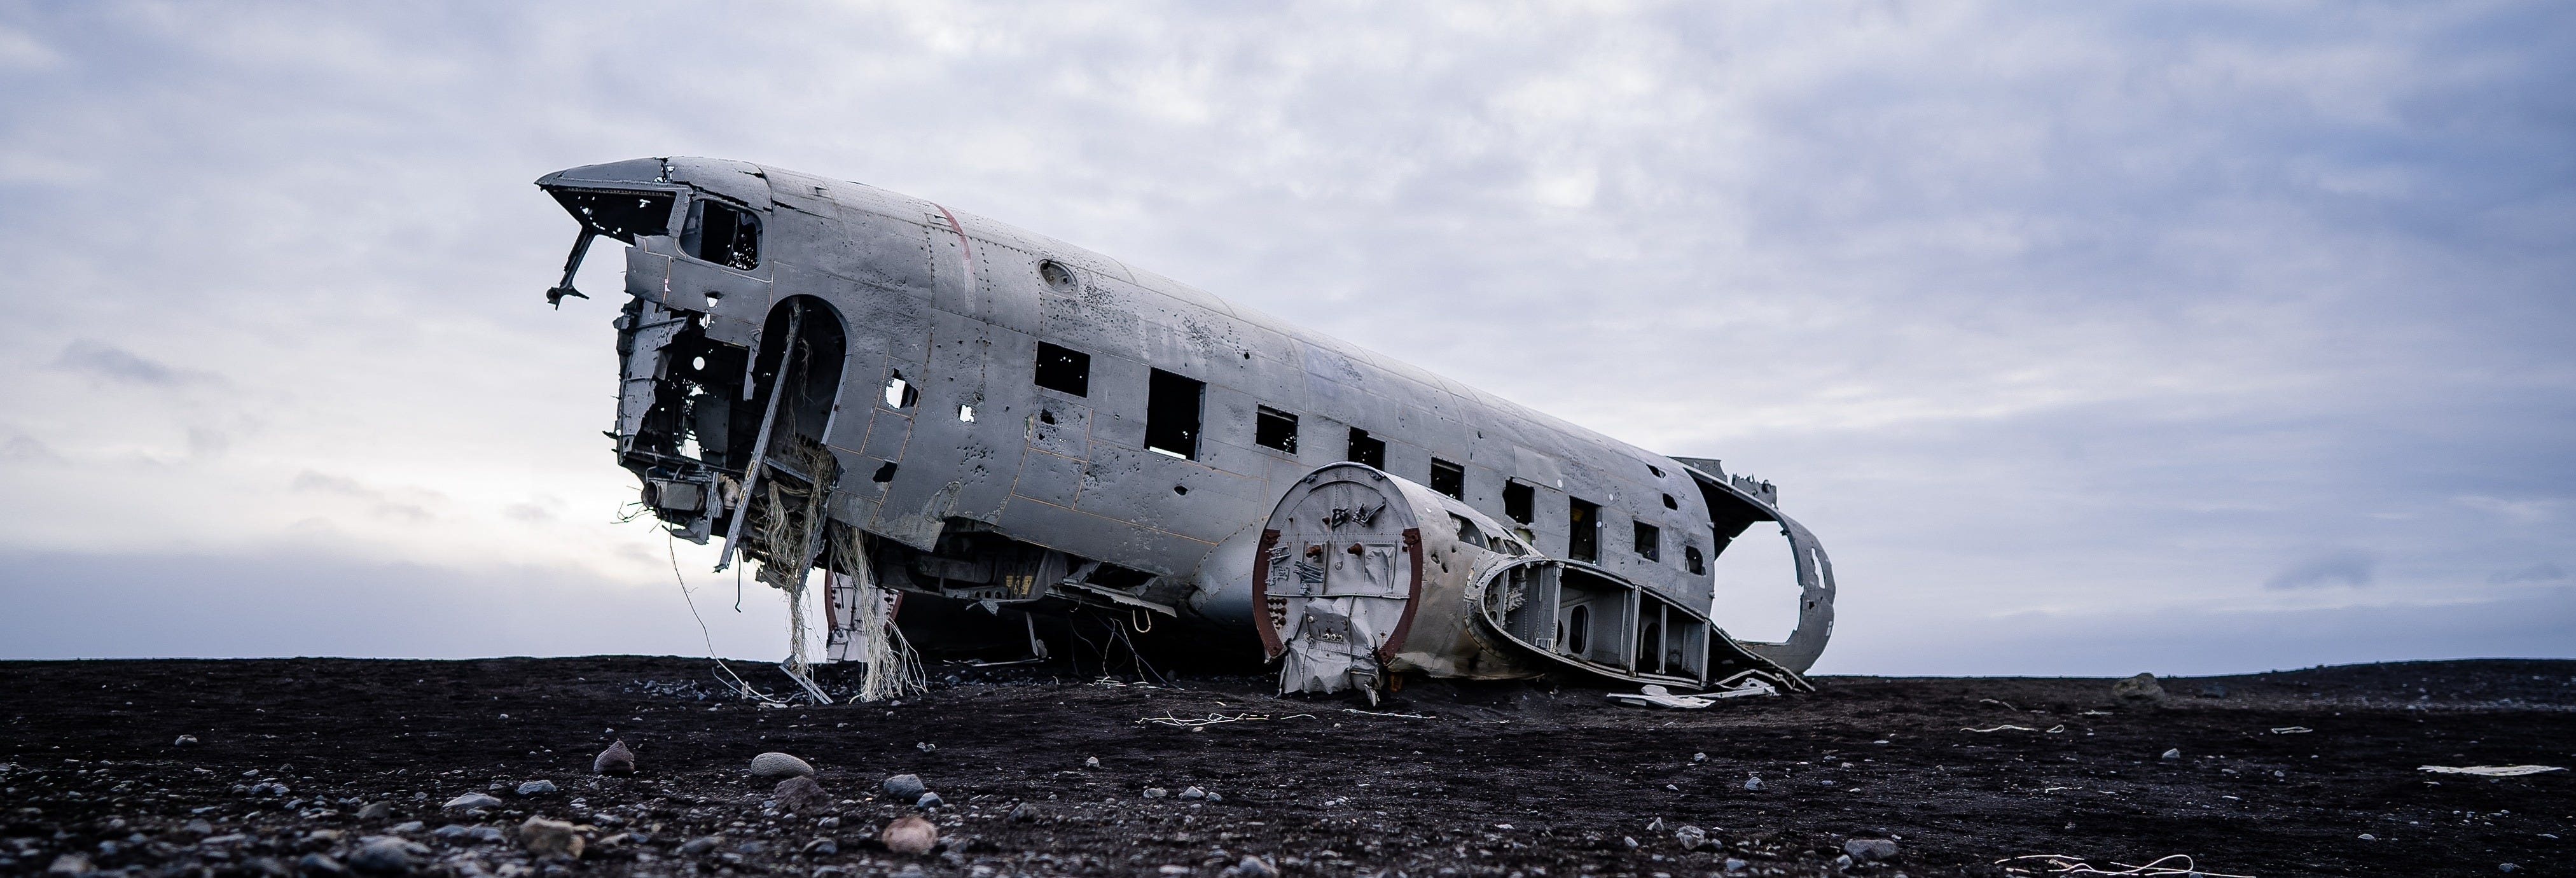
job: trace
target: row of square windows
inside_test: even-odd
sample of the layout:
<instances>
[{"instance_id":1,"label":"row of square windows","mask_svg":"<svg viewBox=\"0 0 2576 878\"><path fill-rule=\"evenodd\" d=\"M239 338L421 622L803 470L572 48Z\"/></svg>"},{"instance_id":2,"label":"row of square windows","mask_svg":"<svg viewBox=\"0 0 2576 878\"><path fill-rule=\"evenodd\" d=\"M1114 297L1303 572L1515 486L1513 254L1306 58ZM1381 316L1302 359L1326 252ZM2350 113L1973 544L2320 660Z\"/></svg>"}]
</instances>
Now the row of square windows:
<instances>
[{"instance_id":1,"label":"row of square windows","mask_svg":"<svg viewBox=\"0 0 2576 878\"><path fill-rule=\"evenodd\" d=\"M1196 459L1205 383L1155 368L1149 378L1145 444L1148 449L1186 459ZM1040 387L1078 397L1088 397L1090 355L1046 342L1039 342L1033 382ZM1574 560L1598 562L1601 506L1584 500L1568 497L1569 540L1567 555ZM1262 404L1256 408L1255 444L1292 455L1298 453L1299 422L1297 414ZM1384 470L1386 443L1363 429L1352 427L1343 459ZM1434 457L1426 483L1434 491L1456 499L1465 500L1465 468L1461 464ZM1535 488L1519 480L1507 480L1502 493L1505 516L1524 525L1535 521ZM1638 519L1632 522L1632 552L1647 560L1662 559L1661 528ZM1684 568L1696 576L1707 573L1704 556L1698 546L1684 546ZM889 403L909 407L913 397L907 388L890 395ZM1666 508L1678 509L1677 501L1669 493L1661 497Z\"/></svg>"}]
</instances>

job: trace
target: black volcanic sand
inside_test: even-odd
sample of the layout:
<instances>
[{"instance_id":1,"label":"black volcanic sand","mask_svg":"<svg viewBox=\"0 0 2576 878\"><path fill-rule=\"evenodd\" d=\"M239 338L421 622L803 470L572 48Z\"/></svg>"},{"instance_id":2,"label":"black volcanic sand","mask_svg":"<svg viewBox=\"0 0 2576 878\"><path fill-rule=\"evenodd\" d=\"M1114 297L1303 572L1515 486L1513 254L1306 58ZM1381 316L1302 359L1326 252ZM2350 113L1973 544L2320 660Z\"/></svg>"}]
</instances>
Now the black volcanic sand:
<instances>
[{"instance_id":1,"label":"black volcanic sand","mask_svg":"<svg viewBox=\"0 0 2576 878\"><path fill-rule=\"evenodd\" d=\"M1415 680L1373 716L1342 700L1272 698L1257 677L1185 679L1166 687L1075 680L1063 669L938 669L939 688L898 705L758 708L724 697L705 659L613 657L438 662L342 660L2 662L0 871L40 873L67 852L142 875L289 874L308 851L347 857L362 836L397 833L428 845L424 875L846 873L1212 875L1252 854L1290 875L1483 876L1710 875L1738 858L1750 874L1828 875L1848 838L1899 838L1893 862L1850 866L1857 875L2048 874L2045 861L1996 862L2021 854L2071 854L2105 870L2188 853L2205 872L2240 875L2373 875L2568 874L2576 771L2501 779L2423 774L2418 765L2576 764L2576 661L2394 663L2163 682L2172 699L2160 710L2114 708L2108 680L1820 678L1816 695L1735 700L1697 713L1621 707L1573 683L1452 685ZM876 829L906 809L876 792L889 773L918 773L941 797L942 851L910 858L876 846ZM745 775L750 757L771 749L808 758L837 803L794 815L763 809L768 786ZM577 862L531 860L512 838L531 813L589 825L590 851ZM590 758L614 738L628 742L642 766L633 778L593 778ZM440 814L441 802L497 786L506 804L480 816ZM511 838L479 844L430 834L448 822L504 828ZM1267 716L1195 729L1140 723L1140 717ZM1674 829L1703 827L1724 849L1685 852ZM1221 803L1142 795L1193 786L1220 793ZM562 792L519 798L517 784L550 779ZM762 685L784 685L774 668L736 666ZM714 851L682 853L689 839L721 834ZM361 805L392 802L391 817L359 820ZM815 838L835 839L836 854L804 853Z\"/></svg>"}]
</instances>

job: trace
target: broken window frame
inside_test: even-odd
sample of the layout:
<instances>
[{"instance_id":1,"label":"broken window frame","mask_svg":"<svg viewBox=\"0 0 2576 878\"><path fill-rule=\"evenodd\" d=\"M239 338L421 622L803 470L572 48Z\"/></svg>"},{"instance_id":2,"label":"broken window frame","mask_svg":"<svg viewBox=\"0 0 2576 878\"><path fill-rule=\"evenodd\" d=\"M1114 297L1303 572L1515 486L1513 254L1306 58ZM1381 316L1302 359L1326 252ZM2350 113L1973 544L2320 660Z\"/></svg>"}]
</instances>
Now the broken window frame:
<instances>
[{"instance_id":1,"label":"broken window frame","mask_svg":"<svg viewBox=\"0 0 2576 878\"><path fill-rule=\"evenodd\" d=\"M1366 429L1352 427L1349 431L1345 459L1381 470L1385 469L1386 440L1372 436Z\"/></svg>"},{"instance_id":2,"label":"broken window frame","mask_svg":"<svg viewBox=\"0 0 2576 878\"><path fill-rule=\"evenodd\" d=\"M759 212L739 203L702 194L691 198L679 240L679 249L684 255L697 260L745 272L757 270L761 263L761 241L763 224ZM711 256L706 251L710 231L721 226L708 226L708 215L719 211L733 215L734 223L717 239L722 251ZM746 229L748 245L744 245Z\"/></svg>"},{"instance_id":3,"label":"broken window frame","mask_svg":"<svg viewBox=\"0 0 2576 878\"><path fill-rule=\"evenodd\" d=\"M677 205L679 193L674 190L646 189L609 189L566 187L552 187L548 192L585 226L597 234L631 245L640 237L669 235L670 222ZM640 203L628 208L614 203L625 198L636 198Z\"/></svg>"},{"instance_id":4,"label":"broken window frame","mask_svg":"<svg viewBox=\"0 0 2576 878\"><path fill-rule=\"evenodd\" d=\"M1692 545L1685 545L1684 565L1687 572L1694 575L1706 575L1708 571L1704 554L1699 547Z\"/></svg>"},{"instance_id":5,"label":"broken window frame","mask_svg":"<svg viewBox=\"0 0 2576 878\"><path fill-rule=\"evenodd\" d=\"M1032 379L1035 386L1076 397L1087 398L1089 372L1091 357L1088 353L1041 341L1037 345L1036 359Z\"/></svg>"},{"instance_id":6,"label":"broken window frame","mask_svg":"<svg viewBox=\"0 0 2576 878\"><path fill-rule=\"evenodd\" d=\"M1176 373L1152 368L1149 378L1144 448L1195 461L1204 421L1205 383Z\"/></svg>"},{"instance_id":7,"label":"broken window frame","mask_svg":"<svg viewBox=\"0 0 2576 878\"><path fill-rule=\"evenodd\" d=\"M1573 560L1598 563L1600 559L1601 506L1578 498L1568 497L1568 538L1567 557Z\"/></svg>"},{"instance_id":8,"label":"broken window frame","mask_svg":"<svg viewBox=\"0 0 2576 878\"><path fill-rule=\"evenodd\" d=\"M1456 499L1465 500L1465 471L1462 464L1434 457L1431 462L1428 485L1433 491Z\"/></svg>"},{"instance_id":9,"label":"broken window frame","mask_svg":"<svg viewBox=\"0 0 2576 878\"><path fill-rule=\"evenodd\" d=\"M1297 453L1298 443L1299 418L1297 414L1259 404L1256 408L1255 445L1293 455Z\"/></svg>"},{"instance_id":10,"label":"broken window frame","mask_svg":"<svg viewBox=\"0 0 2576 878\"><path fill-rule=\"evenodd\" d=\"M1534 524L1536 486L1516 480L1507 480L1502 493L1505 517L1524 525Z\"/></svg>"},{"instance_id":11,"label":"broken window frame","mask_svg":"<svg viewBox=\"0 0 2576 878\"><path fill-rule=\"evenodd\" d=\"M1642 520L1632 520L1632 549L1638 555L1650 561L1660 561L1661 530L1657 526Z\"/></svg>"}]
</instances>

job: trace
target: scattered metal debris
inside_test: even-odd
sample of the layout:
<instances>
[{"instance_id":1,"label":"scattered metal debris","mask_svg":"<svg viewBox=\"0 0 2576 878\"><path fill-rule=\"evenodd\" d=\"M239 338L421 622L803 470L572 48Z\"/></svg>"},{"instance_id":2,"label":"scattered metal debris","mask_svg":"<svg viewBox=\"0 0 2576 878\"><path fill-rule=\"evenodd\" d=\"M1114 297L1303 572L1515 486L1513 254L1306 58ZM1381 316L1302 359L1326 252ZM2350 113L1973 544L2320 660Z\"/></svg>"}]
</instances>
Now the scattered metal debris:
<instances>
[{"instance_id":1,"label":"scattered metal debris","mask_svg":"<svg viewBox=\"0 0 2576 878\"><path fill-rule=\"evenodd\" d=\"M2303 726L2292 726L2290 727L2279 727L2270 729L2270 733L2278 735L2287 734L2292 734L2309 733L2314 730Z\"/></svg>"},{"instance_id":2,"label":"scattered metal debris","mask_svg":"<svg viewBox=\"0 0 2576 878\"><path fill-rule=\"evenodd\" d=\"M2008 724L2004 724L1988 728L1975 728L1963 727L1960 731L1976 733L1987 733L2010 730L2036 732L2040 730L2031 727Z\"/></svg>"},{"instance_id":3,"label":"scattered metal debris","mask_svg":"<svg viewBox=\"0 0 2576 878\"><path fill-rule=\"evenodd\" d=\"M2532 775L2567 770L2563 767L2538 765L2487 766L2459 767L2426 765L2419 767L2418 771L2441 774L2467 775L2491 777L2508 777Z\"/></svg>"}]
</instances>

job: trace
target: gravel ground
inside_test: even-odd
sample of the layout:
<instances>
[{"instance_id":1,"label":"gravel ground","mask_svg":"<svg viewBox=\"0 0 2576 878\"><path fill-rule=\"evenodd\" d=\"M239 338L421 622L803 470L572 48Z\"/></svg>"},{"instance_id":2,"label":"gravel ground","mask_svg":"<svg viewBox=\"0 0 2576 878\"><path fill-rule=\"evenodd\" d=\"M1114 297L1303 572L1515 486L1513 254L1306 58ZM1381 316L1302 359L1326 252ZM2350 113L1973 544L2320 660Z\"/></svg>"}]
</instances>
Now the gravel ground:
<instances>
[{"instance_id":1,"label":"gravel ground","mask_svg":"<svg viewBox=\"0 0 2576 878\"><path fill-rule=\"evenodd\" d=\"M427 874L1137 875L1612 876L1790 875L2042 875L2080 859L2106 871L2185 854L2205 873L2239 875L2407 875L2570 874L2571 771L2495 779L2419 772L2419 765L2576 765L2576 662L2508 660L2367 665L2164 682L2162 707L2119 707L2106 679L1824 677L1815 695L1736 700L1691 713L1616 707L1597 689L1566 682L1459 685L1417 680L1384 704L1272 697L1259 677L1195 677L1160 686L1074 678L1069 668L941 669L935 690L898 704L758 708L727 696L704 659L601 657L456 661L327 660L14 662L1 664L0 872L165 875ZM910 773L938 795L939 848L917 856L885 849L878 830L913 808L880 791L886 776ZM766 751L793 753L814 766L825 797L791 811L747 767ZM532 815L571 822L584 844L579 858L530 853L560 834L521 830ZM617 739L632 747L639 770L626 778L591 775L593 755ZM480 812L442 812L442 803L473 792L499 800ZM1893 842L1888 860L1843 860L1870 838ZM774 670L737 667L760 683L783 683Z\"/></svg>"}]
</instances>

